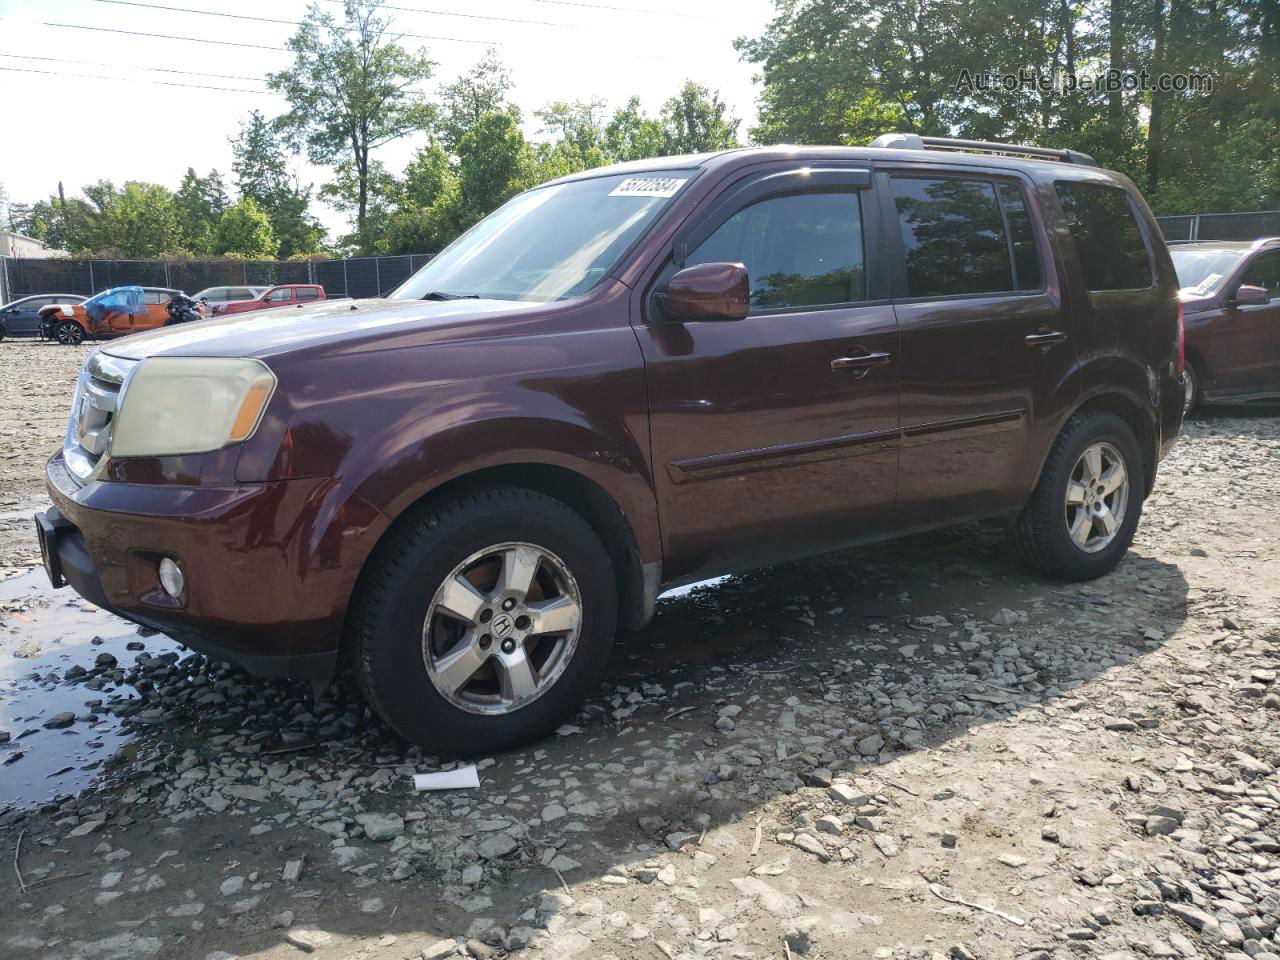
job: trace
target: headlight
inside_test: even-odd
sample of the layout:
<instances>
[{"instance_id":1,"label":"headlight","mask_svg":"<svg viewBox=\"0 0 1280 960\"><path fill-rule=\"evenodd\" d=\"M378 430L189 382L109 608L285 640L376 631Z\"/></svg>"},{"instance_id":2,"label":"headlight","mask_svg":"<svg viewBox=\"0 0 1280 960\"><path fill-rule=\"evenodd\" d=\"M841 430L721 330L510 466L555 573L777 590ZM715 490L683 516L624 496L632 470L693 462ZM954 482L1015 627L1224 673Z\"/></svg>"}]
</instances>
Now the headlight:
<instances>
[{"instance_id":1,"label":"headlight","mask_svg":"<svg viewBox=\"0 0 1280 960\"><path fill-rule=\"evenodd\" d=\"M254 359L154 357L144 360L129 378L113 430L110 454L115 457L175 455L208 452L248 439L255 431L277 382L268 366Z\"/></svg>"}]
</instances>

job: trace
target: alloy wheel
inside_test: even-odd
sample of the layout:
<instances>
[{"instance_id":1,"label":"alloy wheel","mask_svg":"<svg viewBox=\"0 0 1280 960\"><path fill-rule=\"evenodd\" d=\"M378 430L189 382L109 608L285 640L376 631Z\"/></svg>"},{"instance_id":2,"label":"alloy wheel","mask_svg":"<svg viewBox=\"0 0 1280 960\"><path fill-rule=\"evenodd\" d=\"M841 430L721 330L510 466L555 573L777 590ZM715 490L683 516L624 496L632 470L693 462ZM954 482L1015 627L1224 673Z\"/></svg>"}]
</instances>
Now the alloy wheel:
<instances>
[{"instance_id":1,"label":"alloy wheel","mask_svg":"<svg viewBox=\"0 0 1280 960\"><path fill-rule=\"evenodd\" d=\"M422 649L427 673L438 692L452 704L466 712L490 716L510 713L538 699L558 681L574 655L582 625L582 598L576 581L563 560L549 550L529 543L508 541L474 552L446 577L431 601L423 626Z\"/></svg>"},{"instance_id":2,"label":"alloy wheel","mask_svg":"<svg viewBox=\"0 0 1280 960\"><path fill-rule=\"evenodd\" d=\"M1130 479L1123 457L1114 445L1100 440L1087 447L1076 462L1067 485L1065 499L1065 521L1072 540L1078 548L1088 553L1100 552L1112 543L1124 522L1129 501Z\"/></svg>"},{"instance_id":3,"label":"alloy wheel","mask_svg":"<svg viewBox=\"0 0 1280 960\"><path fill-rule=\"evenodd\" d=\"M1194 370L1189 364L1185 367L1183 375L1184 381L1184 407L1183 411L1184 417L1191 411L1195 403L1197 388Z\"/></svg>"},{"instance_id":4,"label":"alloy wheel","mask_svg":"<svg viewBox=\"0 0 1280 960\"><path fill-rule=\"evenodd\" d=\"M77 345L83 340L83 332L79 326L72 322L64 322L58 326L56 333L58 341L65 345Z\"/></svg>"}]
</instances>

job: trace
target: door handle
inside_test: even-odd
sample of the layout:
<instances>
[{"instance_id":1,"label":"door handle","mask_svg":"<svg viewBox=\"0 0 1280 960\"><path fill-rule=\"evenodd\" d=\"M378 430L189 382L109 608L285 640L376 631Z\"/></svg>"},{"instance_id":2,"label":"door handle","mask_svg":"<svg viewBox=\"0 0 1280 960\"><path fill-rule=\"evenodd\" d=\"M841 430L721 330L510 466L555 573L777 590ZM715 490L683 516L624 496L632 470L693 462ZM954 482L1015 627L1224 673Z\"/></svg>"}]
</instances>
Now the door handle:
<instances>
[{"instance_id":1,"label":"door handle","mask_svg":"<svg viewBox=\"0 0 1280 960\"><path fill-rule=\"evenodd\" d=\"M840 357L831 361L830 367L833 372L849 371L851 376L855 379L863 379L872 367L885 365L890 362L891 354L884 352L869 352L853 356Z\"/></svg>"},{"instance_id":2,"label":"door handle","mask_svg":"<svg viewBox=\"0 0 1280 960\"><path fill-rule=\"evenodd\" d=\"M831 367L832 371L849 370L860 370L864 372L871 367L884 365L890 362L891 354L883 352L869 353L856 356L840 357L831 361Z\"/></svg>"},{"instance_id":3,"label":"door handle","mask_svg":"<svg viewBox=\"0 0 1280 960\"><path fill-rule=\"evenodd\" d=\"M1068 334L1061 331L1041 331L1026 336L1024 340L1027 346L1033 347L1044 346L1066 342L1068 338Z\"/></svg>"}]
</instances>

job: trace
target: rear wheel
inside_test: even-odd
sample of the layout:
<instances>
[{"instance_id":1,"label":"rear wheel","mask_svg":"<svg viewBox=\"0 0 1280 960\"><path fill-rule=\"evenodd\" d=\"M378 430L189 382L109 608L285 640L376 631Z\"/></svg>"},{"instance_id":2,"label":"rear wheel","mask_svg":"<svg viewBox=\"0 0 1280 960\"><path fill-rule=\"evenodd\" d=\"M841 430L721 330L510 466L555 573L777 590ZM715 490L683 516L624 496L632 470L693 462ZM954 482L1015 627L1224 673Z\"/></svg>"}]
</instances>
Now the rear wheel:
<instances>
[{"instance_id":1,"label":"rear wheel","mask_svg":"<svg viewBox=\"0 0 1280 960\"><path fill-rule=\"evenodd\" d=\"M1049 577L1072 581L1090 580L1111 571L1127 551L1140 518L1145 486L1142 458L1131 428L1117 415L1099 411L1088 411L1073 415L1057 438L1032 496L1012 530L1013 543L1024 562Z\"/></svg>"},{"instance_id":2,"label":"rear wheel","mask_svg":"<svg viewBox=\"0 0 1280 960\"><path fill-rule=\"evenodd\" d=\"M55 334L59 343L66 345L78 345L83 342L84 336L83 328L73 320L66 320L60 321L55 329Z\"/></svg>"},{"instance_id":3,"label":"rear wheel","mask_svg":"<svg viewBox=\"0 0 1280 960\"><path fill-rule=\"evenodd\" d=\"M523 489L498 489L475 494L428 509L408 523L378 555L357 599L353 622L361 682L374 708L404 737L436 753L473 756L506 749L545 735L576 710L598 681L616 630L616 589L610 559L597 535L581 516L557 500Z\"/></svg>"}]
</instances>

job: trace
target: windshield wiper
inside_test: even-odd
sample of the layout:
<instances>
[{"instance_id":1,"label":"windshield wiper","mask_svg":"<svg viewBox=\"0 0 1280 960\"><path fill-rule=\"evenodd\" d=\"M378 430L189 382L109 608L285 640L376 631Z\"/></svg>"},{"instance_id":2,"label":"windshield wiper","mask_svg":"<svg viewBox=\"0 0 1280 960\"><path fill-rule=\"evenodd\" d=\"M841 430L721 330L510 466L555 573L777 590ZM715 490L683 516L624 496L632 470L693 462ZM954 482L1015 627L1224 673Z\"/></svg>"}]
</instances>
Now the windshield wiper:
<instances>
[{"instance_id":1,"label":"windshield wiper","mask_svg":"<svg viewBox=\"0 0 1280 960\"><path fill-rule=\"evenodd\" d=\"M461 299L479 299L479 294L460 294L448 293L440 291L433 291L424 295L421 299L435 301L447 301Z\"/></svg>"}]
</instances>

